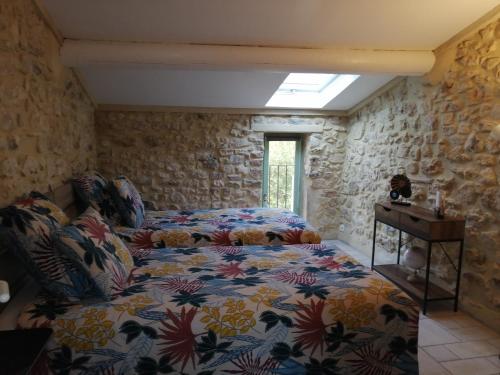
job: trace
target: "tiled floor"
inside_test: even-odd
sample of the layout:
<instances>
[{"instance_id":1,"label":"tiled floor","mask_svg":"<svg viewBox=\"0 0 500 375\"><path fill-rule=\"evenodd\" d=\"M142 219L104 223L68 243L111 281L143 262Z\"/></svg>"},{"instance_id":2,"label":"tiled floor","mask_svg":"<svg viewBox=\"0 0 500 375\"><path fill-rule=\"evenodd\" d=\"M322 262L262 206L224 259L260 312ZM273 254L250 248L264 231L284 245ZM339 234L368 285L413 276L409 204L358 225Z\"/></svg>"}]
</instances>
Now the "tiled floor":
<instances>
[{"instance_id":1,"label":"tiled floor","mask_svg":"<svg viewBox=\"0 0 500 375\"><path fill-rule=\"evenodd\" d=\"M421 375L500 375L500 335L482 324L463 312L454 313L449 306L431 308L427 316L421 315L419 329L419 366ZM371 261L368 256L340 241L331 241L336 245L365 265L369 265Z\"/></svg>"}]
</instances>

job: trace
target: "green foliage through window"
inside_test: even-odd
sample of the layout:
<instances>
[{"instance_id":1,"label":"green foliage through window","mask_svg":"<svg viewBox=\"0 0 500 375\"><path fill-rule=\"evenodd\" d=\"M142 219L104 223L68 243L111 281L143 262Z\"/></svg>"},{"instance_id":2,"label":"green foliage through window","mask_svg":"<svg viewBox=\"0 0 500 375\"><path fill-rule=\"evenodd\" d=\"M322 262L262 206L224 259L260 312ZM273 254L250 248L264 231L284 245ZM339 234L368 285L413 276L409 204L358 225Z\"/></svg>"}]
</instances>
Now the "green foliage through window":
<instances>
[{"instance_id":1,"label":"green foliage through window","mask_svg":"<svg viewBox=\"0 0 500 375\"><path fill-rule=\"evenodd\" d=\"M285 208L293 210L294 198L295 161L296 141L269 141L269 182L268 180L269 207L274 207Z\"/></svg>"}]
</instances>

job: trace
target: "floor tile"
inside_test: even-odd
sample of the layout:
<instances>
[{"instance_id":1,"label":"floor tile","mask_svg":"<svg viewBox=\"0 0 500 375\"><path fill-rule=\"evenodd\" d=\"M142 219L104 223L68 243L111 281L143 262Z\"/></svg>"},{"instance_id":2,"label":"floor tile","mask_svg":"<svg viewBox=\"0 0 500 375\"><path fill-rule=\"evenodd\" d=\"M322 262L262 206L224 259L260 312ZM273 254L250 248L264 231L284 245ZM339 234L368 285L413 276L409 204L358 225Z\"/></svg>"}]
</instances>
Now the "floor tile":
<instances>
[{"instance_id":1,"label":"floor tile","mask_svg":"<svg viewBox=\"0 0 500 375\"><path fill-rule=\"evenodd\" d=\"M455 360L460 359L460 357L456 355L456 354L452 352L444 345L438 345L434 346L428 346L422 349L426 352L437 361L439 362Z\"/></svg>"},{"instance_id":2,"label":"floor tile","mask_svg":"<svg viewBox=\"0 0 500 375\"><path fill-rule=\"evenodd\" d=\"M419 373L422 375L450 375L450 373L436 361L423 350L419 349L418 353L419 369Z\"/></svg>"},{"instance_id":3,"label":"floor tile","mask_svg":"<svg viewBox=\"0 0 500 375\"><path fill-rule=\"evenodd\" d=\"M486 358L497 367L500 369L500 354L499 354L492 356ZM499 370L499 374L500 372Z\"/></svg>"},{"instance_id":4,"label":"floor tile","mask_svg":"<svg viewBox=\"0 0 500 375\"><path fill-rule=\"evenodd\" d=\"M481 326L479 327L473 327L463 328L449 329L448 331L462 341L482 340L495 339L500 337L497 333L486 327Z\"/></svg>"},{"instance_id":5,"label":"floor tile","mask_svg":"<svg viewBox=\"0 0 500 375\"><path fill-rule=\"evenodd\" d=\"M452 334L429 319L425 319L420 321L419 326L419 346L429 346L446 344L453 343L461 341Z\"/></svg>"},{"instance_id":6,"label":"floor tile","mask_svg":"<svg viewBox=\"0 0 500 375\"><path fill-rule=\"evenodd\" d=\"M498 338L496 339L488 340L489 343L493 345L498 349L499 349L499 354L500 352L500 338Z\"/></svg>"},{"instance_id":7,"label":"floor tile","mask_svg":"<svg viewBox=\"0 0 500 375\"><path fill-rule=\"evenodd\" d=\"M342 251L349 255L355 259L364 266L369 267L371 266L371 257L368 256L361 251L341 241L335 240L326 240L322 242L329 245L334 245L336 246Z\"/></svg>"},{"instance_id":8,"label":"floor tile","mask_svg":"<svg viewBox=\"0 0 500 375\"><path fill-rule=\"evenodd\" d=\"M447 369L451 374L456 375L494 375L499 372L499 368L497 367L491 362L485 358L473 358L447 362L442 362L441 365Z\"/></svg>"},{"instance_id":9,"label":"floor tile","mask_svg":"<svg viewBox=\"0 0 500 375\"><path fill-rule=\"evenodd\" d=\"M469 342L454 343L445 345L445 347L462 359L472 358L479 357L486 357L494 355L498 353L498 349L493 345L485 341L467 341Z\"/></svg>"},{"instance_id":10,"label":"floor tile","mask_svg":"<svg viewBox=\"0 0 500 375\"><path fill-rule=\"evenodd\" d=\"M460 328L479 327L483 326L480 322L461 312L455 312L441 311L429 314L429 317L434 321L446 328L453 329Z\"/></svg>"}]
</instances>

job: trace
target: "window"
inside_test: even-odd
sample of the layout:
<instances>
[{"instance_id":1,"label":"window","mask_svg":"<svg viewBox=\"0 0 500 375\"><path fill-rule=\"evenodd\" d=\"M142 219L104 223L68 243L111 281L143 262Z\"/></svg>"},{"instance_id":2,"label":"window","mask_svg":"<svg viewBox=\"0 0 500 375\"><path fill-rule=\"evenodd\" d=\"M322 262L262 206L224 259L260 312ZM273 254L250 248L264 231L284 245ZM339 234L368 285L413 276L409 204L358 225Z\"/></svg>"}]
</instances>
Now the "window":
<instances>
[{"instance_id":1,"label":"window","mask_svg":"<svg viewBox=\"0 0 500 375\"><path fill-rule=\"evenodd\" d=\"M322 108L343 91L359 77L359 75L335 74L303 73L290 73L266 104L266 107L281 107L304 108Z\"/></svg>"},{"instance_id":2,"label":"window","mask_svg":"<svg viewBox=\"0 0 500 375\"><path fill-rule=\"evenodd\" d=\"M300 214L301 192L301 188L302 144L300 136L280 135L266 135L265 140L264 166L262 199L263 207L270 207L285 208Z\"/></svg>"}]
</instances>

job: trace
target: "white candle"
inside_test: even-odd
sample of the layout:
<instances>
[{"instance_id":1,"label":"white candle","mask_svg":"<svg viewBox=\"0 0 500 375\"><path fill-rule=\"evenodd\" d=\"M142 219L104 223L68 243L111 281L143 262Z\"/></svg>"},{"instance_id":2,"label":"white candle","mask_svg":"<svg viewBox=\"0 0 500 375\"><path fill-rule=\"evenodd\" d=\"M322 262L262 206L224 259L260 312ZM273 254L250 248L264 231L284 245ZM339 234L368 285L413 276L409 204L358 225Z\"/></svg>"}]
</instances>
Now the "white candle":
<instances>
[{"instance_id":1,"label":"white candle","mask_svg":"<svg viewBox=\"0 0 500 375\"><path fill-rule=\"evenodd\" d=\"M5 303L9 301L10 297L9 291L9 287L7 282L3 280L0 280L0 303Z\"/></svg>"},{"instance_id":2,"label":"white candle","mask_svg":"<svg viewBox=\"0 0 500 375\"><path fill-rule=\"evenodd\" d=\"M440 191L437 191L436 193L435 204L435 208L438 209L440 208L441 204L441 196Z\"/></svg>"}]
</instances>

